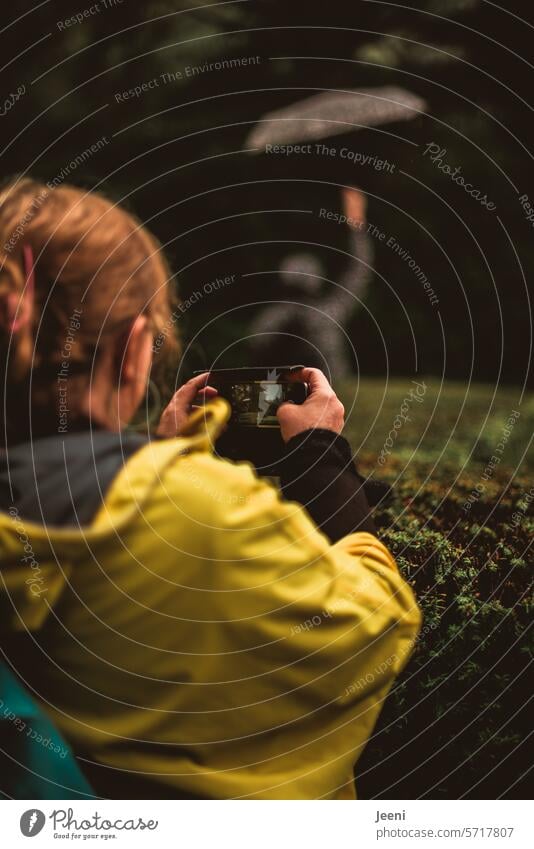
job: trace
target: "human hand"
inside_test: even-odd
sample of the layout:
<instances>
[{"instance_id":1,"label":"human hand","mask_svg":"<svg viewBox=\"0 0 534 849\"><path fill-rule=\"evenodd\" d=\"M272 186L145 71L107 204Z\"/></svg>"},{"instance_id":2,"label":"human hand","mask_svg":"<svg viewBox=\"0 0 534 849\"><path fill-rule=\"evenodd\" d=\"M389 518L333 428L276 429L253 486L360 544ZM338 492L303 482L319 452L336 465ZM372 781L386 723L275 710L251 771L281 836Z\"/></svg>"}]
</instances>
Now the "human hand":
<instances>
[{"instance_id":1,"label":"human hand","mask_svg":"<svg viewBox=\"0 0 534 849\"><path fill-rule=\"evenodd\" d=\"M205 399L211 398L217 395L217 389L206 385L210 375L206 372L193 378L181 386L176 392L162 414L156 432L160 437L171 438L179 435L195 406L193 403L198 396Z\"/></svg>"},{"instance_id":2,"label":"human hand","mask_svg":"<svg viewBox=\"0 0 534 849\"><path fill-rule=\"evenodd\" d=\"M344 211L346 216L349 220L349 226L359 229L365 225L366 221L366 216L367 200L365 194L356 189L344 188L342 192Z\"/></svg>"},{"instance_id":3,"label":"human hand","mask_svg":"<svg viewBox=\"0 0 534 849\"><path fill-rule=\"evenodd\" d=\"M342 432L344 424L344 408L325 376L319 369L311 368L305 368L297 372L293 372L291 376L293 380L298 380L308 384L309 393L305 402L299 405L289 402L285 402L279 406L277 413L283 439L286 443L294 436L307 430L318 428L330 430L338 434Z\"/></svg>"}]
</instances>

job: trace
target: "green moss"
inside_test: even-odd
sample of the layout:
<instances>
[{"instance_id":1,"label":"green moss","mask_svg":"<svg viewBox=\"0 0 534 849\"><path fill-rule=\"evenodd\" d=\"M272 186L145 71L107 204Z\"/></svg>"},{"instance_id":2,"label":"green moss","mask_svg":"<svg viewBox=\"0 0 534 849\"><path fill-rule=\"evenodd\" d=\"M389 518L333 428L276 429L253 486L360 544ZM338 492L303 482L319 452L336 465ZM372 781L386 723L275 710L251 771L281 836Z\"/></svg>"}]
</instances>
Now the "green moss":
<instances>
[{"instance_id":1,"label":"green moss","mask_svg":"<svg viewBox=\"0 0 534 849\"><path fill-rule=\"evenodd\" d=\"M488 417L488 430L479 427L487 412L490 390L475 386L467 423L460 420L451 438L450 427L463 389L442 387L439 401L449 408L421 451L416 448L426 422L414 419L423 416L429 397L414 412L413 431L402 429L386 465L378 468L376 460L384 435L365 431L370 406L380 395L378 386L369 381L360 392L362 421L351 420L352 442L366 445L359 455L360 471L392 484L395 496L377 509L375 516L380 536L396 557L400 569L412 585L424 614L423 628L408 666L388 697L376 730L358 765L358 790L361 797L412 798L423 796L434 798L496 798L501 795L525 799L526 781L521 776L528 769L525 741L529 733L527 670L534 654L534 645L528 629L532 619L532 553L534 501L525 498L533 484L531 454L518 469L517 458L525 454L526 443L518 421L506 445L502 460L485 481L482 477L488 459L494 452L506 419L515 402L512 395L494 400L495 418ZM394 398L384 402L390 418L401 401L406 387L394 387ZM484 486L467 510L466 501L483 479Z\"/></svg>"}]
</instances>

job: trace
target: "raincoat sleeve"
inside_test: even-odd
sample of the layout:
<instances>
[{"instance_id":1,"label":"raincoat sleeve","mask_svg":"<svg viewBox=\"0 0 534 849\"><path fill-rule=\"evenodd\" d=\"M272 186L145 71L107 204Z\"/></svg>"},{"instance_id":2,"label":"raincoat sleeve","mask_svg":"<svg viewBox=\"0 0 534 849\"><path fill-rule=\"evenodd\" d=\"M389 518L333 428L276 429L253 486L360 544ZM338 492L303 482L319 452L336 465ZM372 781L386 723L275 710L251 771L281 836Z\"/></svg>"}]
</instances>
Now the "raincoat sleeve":
<instances>
[{"instance_id":1,"label":"raincoat sleeve","mask_svg":"<svg viewBox=\"0 0 534 849\"><path fill-rule=\"evenodd\" d=\"M303 749L290 763L300 763L299 790L307 785L306 763L313 770L332 768L333 781L342 760L347 776L371 733L390 686L409 658L420 626L420 612L411 589L401 575L389 551L372 533L351 533L332 546L299 504L285 500L276 488L257 478L250 468L200 457L197 470L204 466L205 481L234 498L231 507L221 496L211 536L213 565L210 615L219 623L219 680L232 674L235 704L254 704L254 711L240 711L241 732L249 741L256 740L255 754L268 755L258 744L258 736L270 729L275 752L292 752L301 740ZM312 781L307 791L312 798L316 792Z\"/></svg>"},{"instance_id":2,"label":"raincoat sleeve","mask_svg":"<svg viewBox=\"0 0 534 849\"><path fill-rule=\"evenodd\" d=\"M401 575L391 554L375 535L363 532L347 535L333 545L317 528L301 505L285 500L276 488L258 478L248 466L224 463L225 482L234 494L235 504L219 509L214 544L218 563L225 563L224 580L231 589L246 591L251 604L249 627L268 632L263 635L277 641L292 660L307 656L312 664L314 652L327 653L338 670L340 692L385 663L388 668L378 675L391 679L400 671L409 654L420 625L420 612L411 588Z\"/></svg>"}]
</instances>

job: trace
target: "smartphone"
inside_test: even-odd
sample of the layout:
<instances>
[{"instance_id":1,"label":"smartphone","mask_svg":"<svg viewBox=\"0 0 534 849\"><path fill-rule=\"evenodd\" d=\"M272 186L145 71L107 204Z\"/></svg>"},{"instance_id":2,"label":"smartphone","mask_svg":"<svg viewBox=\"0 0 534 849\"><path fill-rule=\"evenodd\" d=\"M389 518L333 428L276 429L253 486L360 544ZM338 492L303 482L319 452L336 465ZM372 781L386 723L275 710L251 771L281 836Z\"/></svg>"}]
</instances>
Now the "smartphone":
<instances>
[{"instance_id":1,"label":"smartphone","mask_svg":"<svg viewBox=\"0 0 534 849\"><path fill-rule=\"evenodd\" d=\"M247 367L211 370L209 384L217 389L218 393L230 403L232 412L230 424L242 428L280 428L276 414L281 403L288 401L298 404L304 403L307 396L307 387L305 383L291 379L291 374L300 370L304 366L294 365L293 366L265 367Z\"/></svg>"}]
</instances>

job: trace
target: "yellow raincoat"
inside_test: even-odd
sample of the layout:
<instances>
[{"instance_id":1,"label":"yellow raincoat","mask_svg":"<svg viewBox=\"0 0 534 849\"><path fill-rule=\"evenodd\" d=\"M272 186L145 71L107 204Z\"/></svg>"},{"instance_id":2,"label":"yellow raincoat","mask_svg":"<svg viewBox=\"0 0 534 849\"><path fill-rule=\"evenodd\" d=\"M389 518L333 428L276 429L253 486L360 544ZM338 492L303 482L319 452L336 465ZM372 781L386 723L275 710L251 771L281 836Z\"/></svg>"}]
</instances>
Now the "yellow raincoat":
<instances>
[{"instance_id":1,"label":"yellow raincoat","mask_svg":"<svg viewBox=\"0 0 534 849\"><path fill-rule=\"evenodd\" d=\"M386 548L373 535L356 532L332 546L301 506L284 500L276 488L256 476L250 465L226 462L212 455L210 445L228 416L227 404L218 398L192 417L186 434L176 439L152 442L131 457L112 484L93 523L81 530L45 527L0 513L0 631L10 634L27 630L41 644L42 662L34 663L25 679L71 747L96 763L151 778L167 787L170 794L217 798L305 799L354 798L353 767L371 732L390 686L408 658L420 625L420 614L413 595ZM33 561L21 560L30 545Z\"/></svg>"}]
</instances>

